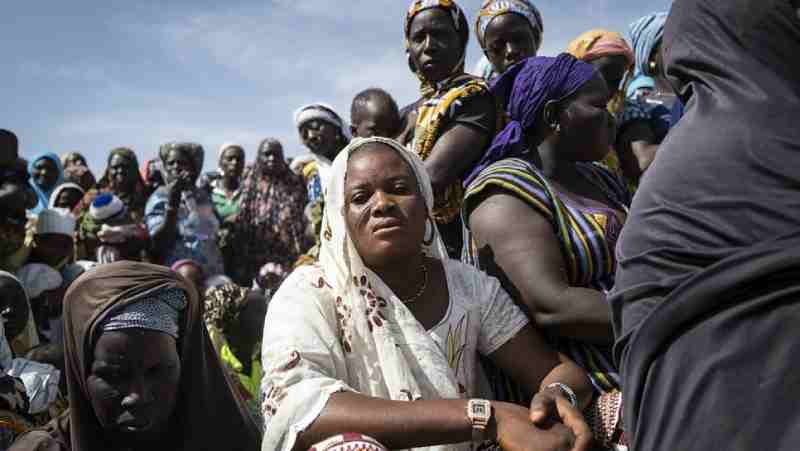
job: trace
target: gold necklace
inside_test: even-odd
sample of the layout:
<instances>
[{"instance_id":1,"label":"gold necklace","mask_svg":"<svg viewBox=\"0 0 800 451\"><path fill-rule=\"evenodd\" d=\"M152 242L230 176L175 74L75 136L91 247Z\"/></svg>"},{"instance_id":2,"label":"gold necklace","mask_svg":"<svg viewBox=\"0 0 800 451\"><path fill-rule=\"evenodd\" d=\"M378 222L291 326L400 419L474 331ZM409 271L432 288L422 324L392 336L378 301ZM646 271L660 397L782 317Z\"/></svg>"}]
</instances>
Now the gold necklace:
<instances>
[{"instance_id":1,"label":"gold necklace","mask_svg":"<svg viewBox=\"0 0 800 451\"><path fill-rule=\"evenodd\" d=\"M415 295L403 301L406 304L411 304L415 302L425 291L427 287L428 281L428 269L424 259L420 268L422 272L423 276L423 280L418 290Z\"/></svg>"}]
</instances>

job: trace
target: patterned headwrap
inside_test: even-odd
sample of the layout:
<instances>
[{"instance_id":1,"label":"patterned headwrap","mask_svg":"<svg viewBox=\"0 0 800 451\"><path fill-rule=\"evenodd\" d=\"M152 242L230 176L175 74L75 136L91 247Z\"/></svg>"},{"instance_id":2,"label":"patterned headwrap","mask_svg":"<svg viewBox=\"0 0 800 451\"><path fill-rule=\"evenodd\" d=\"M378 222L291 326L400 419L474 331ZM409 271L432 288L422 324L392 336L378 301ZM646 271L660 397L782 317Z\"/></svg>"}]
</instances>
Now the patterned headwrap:
<instances>
[{"instance_id":1,"label":"patterned headwrap","mask_svg":"<svg viewBox=\"0 0 800 451\"><path fill-rule=\"evenodd\" d=\"M180 288L170 288L157 292L152 296L127 305L116 312L109 315L100 328L103 332L136 328L156 331L164 333L178 339L179 326L178 325L180 314L185 308L187 304L186 293Z\"/></svg>"},{"instance_id":2,"label":"patterned headwrap","mask_svg":"<svg viewBox=\"0 0 800 451\"><path fill-rule=\"evenodd\" d=\"M177 150L186 154L192 162L198 176L202 170L204 159L204 149L200 144L188 142L169 142L160 146L159 155L163 165L166 166L168 156L171 150Z\"/></svg>"},{"instance_id":3,"label":"patterned headwrap","mask_svg":"<svg viewBox=\"0 0 800 451\"><path fill-rule=\"evenodd\" d=\"M663 35L664 26L668 15L663 12L648 15L641 18L629 25L628 38L632 46L635 53L636 65L635 75L647 73L646 68L652 53L655 48L660 42Z\"/></svg>"},{"instance_id":4,"label":"patterned headwrap","mask_svg":"<svg viewBox=\"0 0 800 451\"><path fill-rule=\"evenodd\" d=\"M610 31L602 29L595 29L585 32L579 36L569 44L567 51L578 59L587 62L606 56L624 56L629 66L635 65L635 57L633 51L620 33Z\"/></svg>"},{"instance_id":5,"label":"patterned headwrap","mask_svg":"<svg viewBox=\"0 0 800 451\"><path fill-rule=\"evenodd\" d=\"M417 71L413 64L409 63L411 69L419 79L421 83L421 93L424 98L428 98L436 92L443 89L450 85L453 80L464 74L464 64L469 36L469 26L462 9L452 0L413 0L407 13L404 28L406 50L410 47L410 30L412 22L415 16L423 11L434 8L440 8L449 14L453 22L455 30L459 35L462 44L460 61L453 70L450 77L442 81L436 82L425 79L421 72Z\"/></svg>"},{"instance_id":6,"label":"patterned headwrap","mask_svg":"<svg viewBox=\"0 0 800 451\"><path fill-rule=\"evenodd\" d=\"M501 15L509 13L517 14L527 19L533 29L538 35L538 42L535 44L537 52L540 47L542 42L542 35L544 30L542 18L539 9L528 0L484 0L480 11L476 20L475 29L477 38L481 47L485 48L484 38L486 30L493 19Z\"/></svg>"},{"instance_id":7,"label":"patterned headwrap","mask_svg":"<svg viewBox=\"0 0 800 451\"><path fill-rule=\"evenodd\" d=\"M493 83L492 90L496 98L502 101L509 121L505 128L496 135L490 147L465 180L464 186L468 185L483 169L497 161L512 156L521 154L525 149L524 132L536 123L546 103L552 100L559 101L569 96L594 77L595 69L590 64L579 61L571 55L563 53L556 57L531 57L513 66Z\"/></svg>"},{"instance_id":8,"label":"patterned headwrap","mask_svg":"<svg viewBox=\"0 0 800 451\"><path fill-rule=\"evenodd\" d=\"M233 283L227 283L220 286L209 288L205 291L204 301L205 305L204 318L207 325L215 328L224 334L229 331L238 324L239 315L246 305L250 289L242 287Z\"/></svg>"}]
</instances>

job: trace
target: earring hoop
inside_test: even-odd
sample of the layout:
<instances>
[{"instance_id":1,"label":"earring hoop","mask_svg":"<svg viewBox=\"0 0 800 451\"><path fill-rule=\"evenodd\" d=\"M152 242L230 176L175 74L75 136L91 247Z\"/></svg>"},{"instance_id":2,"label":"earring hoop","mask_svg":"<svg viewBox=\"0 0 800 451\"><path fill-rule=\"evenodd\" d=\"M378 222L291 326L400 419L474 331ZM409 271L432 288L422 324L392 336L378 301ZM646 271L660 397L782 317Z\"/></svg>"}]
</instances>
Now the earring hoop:
<instances>
[{"instance_id":1,"label":"earring hoop","mask_svg":"<svg viewBox=\"0 0 800 451\"><path fill-rule=\"evenodd\" d=\"M433 243L435 236L435 223L433 219L432 219L430 215L429 214L426 218L426 224L430 222L430 238L423 238L423 240L422 244L425 246L429 246Z\"/></svg>"}]
</instances>

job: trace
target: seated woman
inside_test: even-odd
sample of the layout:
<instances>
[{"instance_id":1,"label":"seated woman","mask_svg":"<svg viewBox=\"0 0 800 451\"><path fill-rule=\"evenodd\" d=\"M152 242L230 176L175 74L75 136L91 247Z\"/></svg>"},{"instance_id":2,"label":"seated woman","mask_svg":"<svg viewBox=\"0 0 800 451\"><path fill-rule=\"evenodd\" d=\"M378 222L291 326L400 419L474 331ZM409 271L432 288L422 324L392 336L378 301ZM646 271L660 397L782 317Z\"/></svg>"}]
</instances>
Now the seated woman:
<instances>
[{"instance_id":1,"label":"seated woman","mask_svg":"<svg viewBox=\"0 0 800 451\"><path fill-rule=\"evenodd\" d=\"M126 449L134 450L155 449L195 450L208 449L252 450L258 447L258 430L234 394L204 330L201 315L202 308L196 291L167 268L137 262L118 262L100 266L82 275L70 288L65 299L65 325L66 373L70 402L70 409L42 430L32 431L18 439L11 450L48 450L52 451Z\"/></svg>"},{"instance_id":2,"label":"seated woman","mask_svg":"<svg viewBox=\"0 0 800 451\"><path fill-rule=\"evenodd\" d=\"M469 27L461 8L452 0L414 0L406 16L405 27L406 47L411 69L421 81L421 97L415 106L416 122L413 150L424 161L431 178L435 195L434 219L439 227L449 255L458 259L462 244L460 211L463 198L462 177L479 160L494 134L499 111L485 81L464 73L464 60L469 34Z\"/></svg>"},{"instance_id":3,"label":"seated woman","mask_svg":"<svg viewBox=\"0 0 800 451\"><path fill-rule=\"evenodd\" d=\"M613 134L613 119L606 109L610 94L604 79L592 66L565 53L555 58L531 58L513 67L498 79L492 90L506 106L510 123L497 137L478 169L469 179L464 212L470 231L464 260L498 277L539 327L545 331L555 345L588 371L597 392L614 392L614 397L602 400L617 404L612 426L617 423L619 378L611 357L613 338L607 292L613 286L615 269L614 248L626 216L629 197L625 184L606 170L592 163L606 157ZM613 426L605 435L615 435Z\"/></svg>"},{"instance_id":4,"label":"seated woman","mask_svg":"<svg viewBox=\"0 0 800 451\"><path fill-rule=\"evenodd\" d=\"M481 74L488 81L503 73L514 64L526 58L536 56L542 44L543 32L543 23L541 15L537 7L530 0L484 0L476 19L475 29L478 42L484 53L484 57L479 63Z\"/></svg>"},{"instance_id":5,"label":"seated woman","mask_svg":"<svg viewBox=\"0 0 800 451\"><path fill-rule=\"evenodd\" d=\"M147 203L145 220L151 239L151 250L162 264L169 266L180 260L190 259L200 264L207 276L224 273L222 256L216 242L219 224L207 191L196 187L196 182L203 165L204 150L199 144L174 142L161 145L160 156L168 175L168 184L161 187L153 193Z\"/></svg>"},{"instance_id":6,"label":"seated woman","mask_svg":"<svg viewBox=\"0 0 800 451\"><path fill-rule=\"evenodd\" d=\"M466 450L471 439L498 441L504 449L525 449L535 443L539 449L554 449L574 442L575 450L587 450L590 433L579 412L591 398L591 387L584 371L548 347L520 309L511 300L497 280L447 257L432 217L433 191L423 162L393 139L375 137L352 142L335 160L327 193L320 264L296 269L271 300L264 330L262 360L265 366L263 413L266 424L262 450L303 450L326 437L354 430L368 435L393 449L424 447L439 450ZM533 393L531 410L505 403L494 403L470 398L491 397L477 355L487 355ZM561 418L564 422L551 423L544 418Z\"/></svg>"},{"instance_id":7,"label":"seated woman","mask_svg":"<svg viewBox=\"0 0 800 451\"><path fill-rule=\"evenodd\" d=\"M30 160L28 170L31 175L30 184L36 194L37 200L37 205L30 210L35 216L42 210L48 208L50 197L57 186L63 182L63 170L60 159L53 153L43 153Z\"/></svg>"},{"instance_id":8,"label":"seated woman","mask_svg":"<svg viewBox=\"0 0 800 451\"><path fill-rule=\"evenodd\" d=\"M626 98L625 92L634 69L635 61L633 50L619 33L600 29L595 29L583 33L569 44L567 51L576 58L592 65L603 77L606 82L612 97L607 107L610 113L618 119L622 114ZM635 186L641 173L638 160L631 154L619 155L616 149L612 149L602 163L611 171L620 177L624 177L630 186Z\"/></svg>"}]
</instances>

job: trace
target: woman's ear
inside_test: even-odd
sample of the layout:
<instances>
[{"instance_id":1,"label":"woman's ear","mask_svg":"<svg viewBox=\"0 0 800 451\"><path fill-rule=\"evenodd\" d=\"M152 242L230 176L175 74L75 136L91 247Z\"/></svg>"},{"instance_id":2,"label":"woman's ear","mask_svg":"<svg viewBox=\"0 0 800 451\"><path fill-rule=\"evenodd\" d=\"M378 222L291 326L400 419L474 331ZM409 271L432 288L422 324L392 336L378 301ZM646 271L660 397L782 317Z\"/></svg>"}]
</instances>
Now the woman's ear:
<instances>
[{"instance_id":1,"label":"woman's ear","mask_svg":"<svg viewBox=\"0 0 800 451\"><path fill-rule=\"evenodd\" d=\"M559 117L560 109L559 104L557 100L549 100L545 105L543 109L543 117L544 123L552 129L557 128L560 124Z\"/></svg>"}]
</instances>

